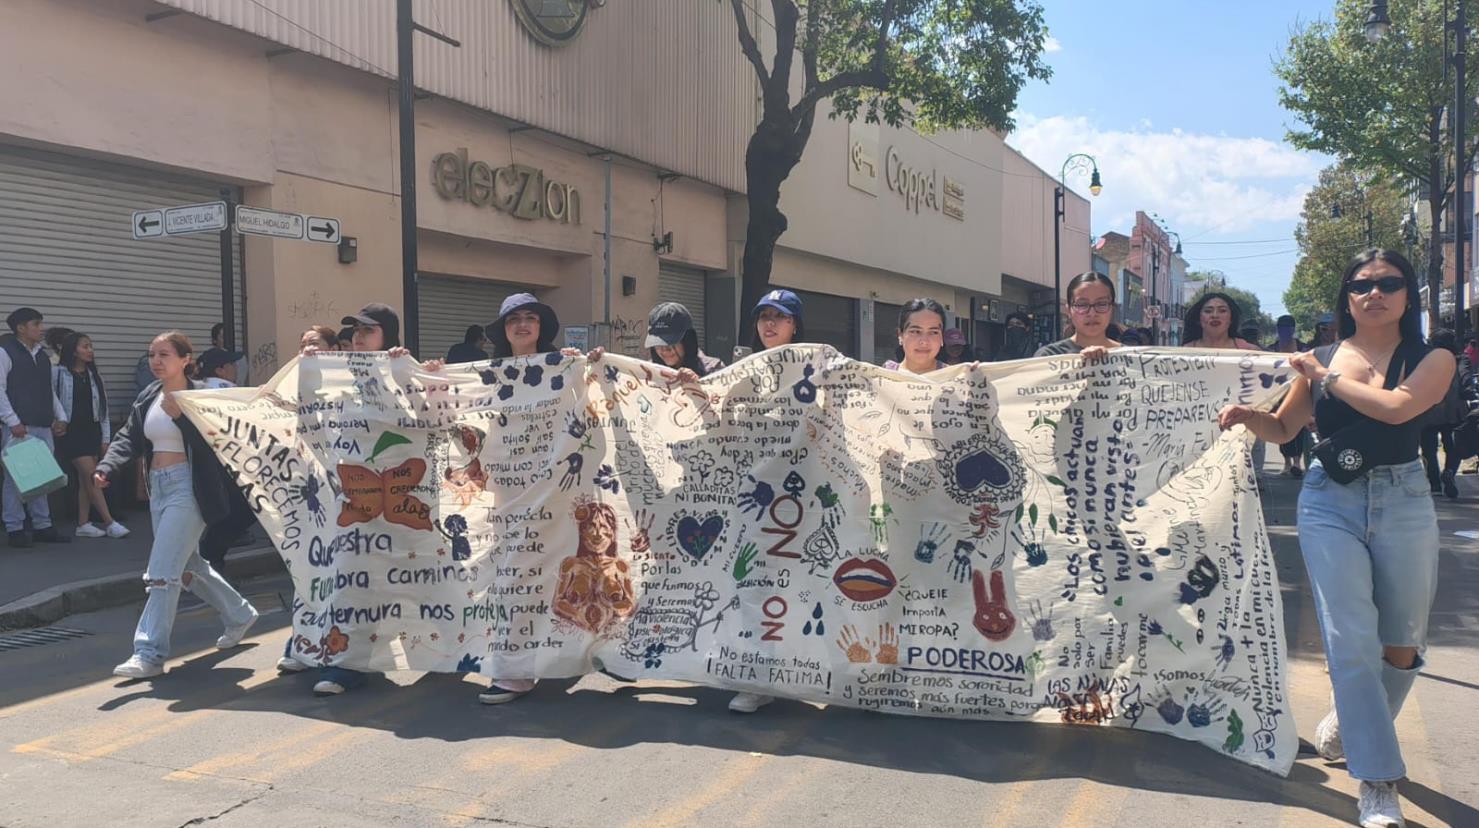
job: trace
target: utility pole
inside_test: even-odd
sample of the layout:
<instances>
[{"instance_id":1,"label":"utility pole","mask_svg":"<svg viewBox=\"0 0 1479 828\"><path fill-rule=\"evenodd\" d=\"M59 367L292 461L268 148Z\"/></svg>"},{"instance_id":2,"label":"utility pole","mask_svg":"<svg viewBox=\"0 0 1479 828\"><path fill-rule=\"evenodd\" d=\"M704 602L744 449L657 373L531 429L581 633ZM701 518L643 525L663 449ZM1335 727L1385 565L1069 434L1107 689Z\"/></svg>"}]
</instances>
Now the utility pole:
<instances>
[{"instance_id":1,"label":"utility pole","mask_svg":"<svg viewBox=\"0 0 1479 828\"><path fill-rule=\"evenodd\" d=\"M461 42L415 23L412 11L412 0L397 0L397 80L398 84L403 286L402 318L403 346L419 359L419 312L416 179L414 58L413 33L418 31L460 49Z\"/></svg>"},{"instance_id":2,"label":"utility pole","mask_svg":"<svg viewBox=\"0 0 1479 828\"><path fill-rule=\"evenodd\" d=\"M1455 124L1454 128L1456 164L1454 207L1455 223L1455 245L1454 330L1457 342L1463 343L1467 316L1464 300L1467 277L1465 247L1467 236L1466 230L1472 218L1466 214L1465 196L1466 180L1470 167L1466 151L1466 137L1468 97L1466 90L1466 37L1467 33L1466 0L1457 0L1457 16L1455 22L1455 45L1453 59L1455 71Z\"/></svg>"}]
</instances>

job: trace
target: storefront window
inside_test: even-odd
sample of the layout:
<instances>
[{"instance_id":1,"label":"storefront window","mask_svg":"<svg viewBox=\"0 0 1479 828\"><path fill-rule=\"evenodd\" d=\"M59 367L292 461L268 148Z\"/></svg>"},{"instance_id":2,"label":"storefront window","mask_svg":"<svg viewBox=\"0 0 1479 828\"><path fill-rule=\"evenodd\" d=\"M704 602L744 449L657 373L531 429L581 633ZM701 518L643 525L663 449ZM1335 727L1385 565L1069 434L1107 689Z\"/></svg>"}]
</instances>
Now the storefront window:
<instances>
[{"instance_id":1,"label":"storefront window","mask_svg":"<svg viewBox=\"0 0 1479 828\"><path fill-rule=\"evenodd\" d=\"M897 328L899 314L903 306L877 302L875 302L873 332L874 343L873 362L880 364L897 358L898 342Z\"/></svg>"}]
</instances>

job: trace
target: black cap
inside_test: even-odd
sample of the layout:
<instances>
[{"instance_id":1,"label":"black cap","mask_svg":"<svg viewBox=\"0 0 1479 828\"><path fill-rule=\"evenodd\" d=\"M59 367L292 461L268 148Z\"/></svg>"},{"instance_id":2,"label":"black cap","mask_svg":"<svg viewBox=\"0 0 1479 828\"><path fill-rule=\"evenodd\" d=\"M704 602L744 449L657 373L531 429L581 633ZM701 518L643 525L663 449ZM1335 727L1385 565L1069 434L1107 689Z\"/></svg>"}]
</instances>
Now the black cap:
<instances>
[{"instance_id":1,"label":"black cap","mask_svg":"<svg viewBox=\"0 0 1479 828\"><path fill-rule=\"evenodd\" d=\"M202 376L209 377L213 376L216 370L225 365L235 364L244 357L243 353L217 348L210 348L203 352L197 359Z\"/></svg>"},{"instance_id":2,"label":"black cap","mask_svg":"<svg viewBox=\"0 0 1479 828\"><path fill-rule=\"evenodd\" d=\"M677 345L693 327L692 315L681 303L667 302L658 305L649 313L648 334L644 347L651 348Z\"/></svg>"},{"instance_id":3,"label":"black cap","mask_svg":"<svg viewBox=\"0 0 1479 828\"><path fill-rule=\"evenodd\" d=\"M387 348L394 347L399 344L400 321L397 312L389 306L381 303L372 303L365 306L357 314L345 316L341 321L342 326L377 326L382 328Z\"/></svg>"}]
</instances>

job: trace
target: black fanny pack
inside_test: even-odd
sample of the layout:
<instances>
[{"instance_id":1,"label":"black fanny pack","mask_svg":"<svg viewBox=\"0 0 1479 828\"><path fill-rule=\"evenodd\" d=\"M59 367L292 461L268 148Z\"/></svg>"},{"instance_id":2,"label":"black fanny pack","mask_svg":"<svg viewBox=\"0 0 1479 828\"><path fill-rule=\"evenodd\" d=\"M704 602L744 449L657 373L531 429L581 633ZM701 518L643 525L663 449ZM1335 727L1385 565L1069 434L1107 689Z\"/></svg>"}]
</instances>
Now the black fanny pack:
<instances>
[{"instance_id":1,"label":"black fanny pack","mask_svg":"<svg viewBox=\"0 0 1479 828\"><path fill-rule=\"evenodd\" d=\"M1372 420L1364 420L1338 430L1329 437L1313 445L1312 452L1318 458L1329 477L1339 484L1348 484L1358 479L1373 467L1405 463L1412 459L1396 442L1390 439L1391 426Z\"/></svg>"}]
</instances>

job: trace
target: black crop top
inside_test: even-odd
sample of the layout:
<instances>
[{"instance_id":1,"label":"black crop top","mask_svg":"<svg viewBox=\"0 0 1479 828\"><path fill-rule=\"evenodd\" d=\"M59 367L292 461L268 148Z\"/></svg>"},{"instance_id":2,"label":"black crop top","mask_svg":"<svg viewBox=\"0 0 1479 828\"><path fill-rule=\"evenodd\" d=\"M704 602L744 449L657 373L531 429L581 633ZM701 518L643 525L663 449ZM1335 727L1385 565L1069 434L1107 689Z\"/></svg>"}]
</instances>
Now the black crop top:
<instances>
[{"instance_id":1,"label":"black crop top","mask_svg":"<svg viewBox=\"0 0 1479 828\"><path fill-rule=\"evenodd\" d=\"M1361 413L1334 395L1324 393L1317 381L1310 384L1316 427L1321 439L1327 439L1341 429L1364 422L1375 423L1379 428L1381 445L1363 446L1384 459L1378 465L1392 465L1408 462L1418 457L1420 437L1424 416L1420 414L1407 422L1396 425L1381 423ZM1422 347L1403 343L1390 360L1383 388L1387 390L1395 389L1405 375L1414 370L1426 353ZM1340 342L1313 350L1313 354L1322 365L1329 367Z\"/></svg>"}]
</instances>

